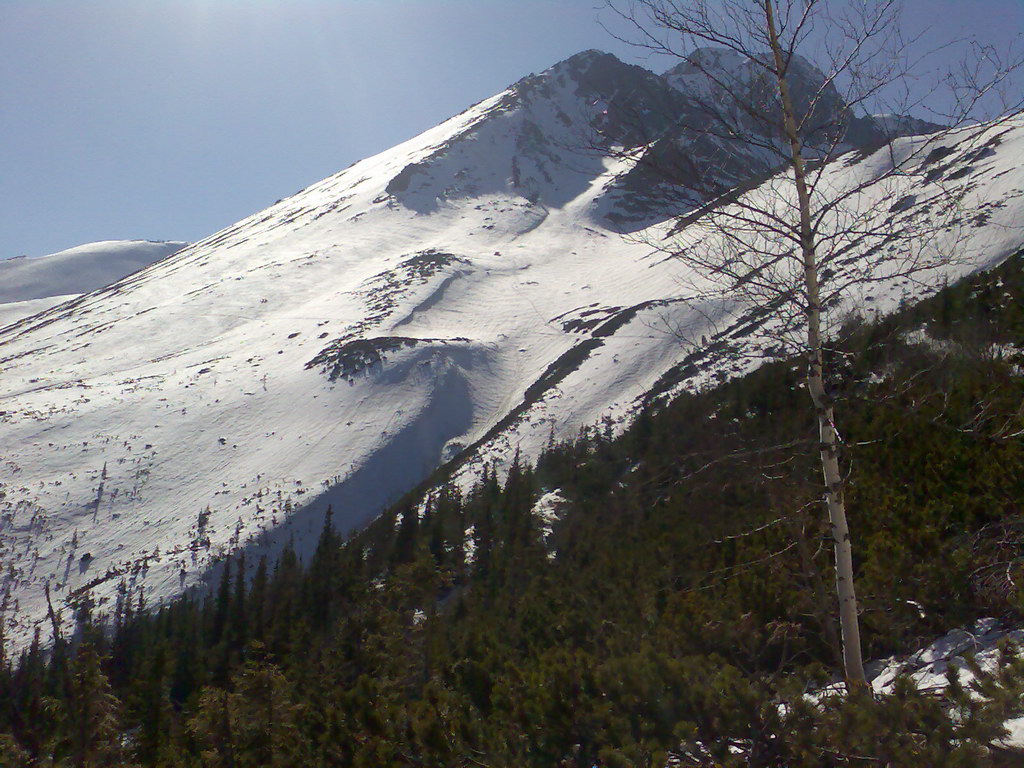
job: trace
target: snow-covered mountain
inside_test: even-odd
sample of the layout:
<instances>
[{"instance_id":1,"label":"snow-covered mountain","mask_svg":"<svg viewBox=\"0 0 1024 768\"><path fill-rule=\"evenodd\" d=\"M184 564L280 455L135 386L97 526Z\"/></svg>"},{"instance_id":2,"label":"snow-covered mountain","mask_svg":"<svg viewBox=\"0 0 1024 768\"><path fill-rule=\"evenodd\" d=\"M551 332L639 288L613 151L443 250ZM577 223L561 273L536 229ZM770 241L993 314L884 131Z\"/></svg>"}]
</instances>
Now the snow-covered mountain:
<instances>
[{"instance_id":1,"label":"snow-covered mountain","mask_svg":"<svg viewBox=\"0 0 1024 768\"><path fill-rule=\"evenodd\" d=\"M776 90L768 69L734 51L717 48L700 48L665 72L663 77L673 88L688 96L693 103L692 116L685 123L691 128L701 129L709 119L717 118L724 129L722 135L741 132L761 136L768 145L783 137L782 126L766 124L753 115L750 106L755 105L754 112L773 113L768 107L777 102ZM873 118L857 118L852 115L835 85L816 67L804 58L793 55L788 78L791 97L798 115L808 115L803 132L809 143L827 142L829 130L838 125L845 126L845 140L850 147L874 144L887 138Z\"/></svg>"},{"instance_id":2,"label":"snow-covered mountain","mask_svg":"<svg viewBox=\"0 0 1024 768\"><path fill-rule=\"evenodd\" d=\"M130 240L126 241L102 241L90 243L44 256L32 257L24 256L0 260L0 328L7 325L109 284L172 254L188 244L183 242Z\"/></svg>"},{"instance_id":3,"label":"snow-covered mountain","mask_svg":"<svg viewBox=\"0 0 1024 768\"><path fill-rule=\"evenodd\" d=\"M546 442L607 418L622 424L646 399L747 369L751 360L721 353L731 345L770 348L772 324L738 301L681 302L681 285L689 278L678 261L652 255L651 240L662 240L671 229L668 212L631 171L694 99L670 81L590 50L529 78L401 145L363 161L112 285L0 330L0 545L9 637L24 644L46 615L45 584L59 608L89 593L102 607L122 581L145 590L149 605L201 581L218 554L238 546L265 548L318 533L328 502L341 526L358 527L445 461L458 460L460 482L469 483L484 463L502 464L518 449L534 458ZM925 157L935 174L927 180L910 175L884 191L856 196L857 204L899 224L925 213L934 182L972 185L959 213L963 242L974 259L946 276L998 261L1021 247L1023 121L1019 119ZM862 152L834 164L827 183L845 189L885 172L891 154ZM882 311L922 288L895 277L859 299ZM861 268L880 251L866 246L849 257L848 269ZM785 178L774 178L775 193L788 195ZM904 139L900 152L924 140Z\"/></svg>"},{"instance_id":4,"label":"snow-covered mountain","mask_svg":"<svg viewBox=\"0 0 1024 768\"><path fill-rule=\"evenodd\" d=\"M663 219L666 212L682 215L706 199L765 178L778 169L789 152L781 123L768 118L777 113L775 90L767 69L735 52L719 48L698 48L647 86L640 109L630 104L611 125L629 125L632 142L621 142L627 150L635 149L635 161L615 184L627 194L609 198L608 218L619 229L630 233ZM809 155L832 156L845 151L878 147L894 138L933 132L941 126L899 115L857 116L828 77L806 59L793 55L786 78L797 114L802 116L800 131Z\"/></svg>"}]
</instances>

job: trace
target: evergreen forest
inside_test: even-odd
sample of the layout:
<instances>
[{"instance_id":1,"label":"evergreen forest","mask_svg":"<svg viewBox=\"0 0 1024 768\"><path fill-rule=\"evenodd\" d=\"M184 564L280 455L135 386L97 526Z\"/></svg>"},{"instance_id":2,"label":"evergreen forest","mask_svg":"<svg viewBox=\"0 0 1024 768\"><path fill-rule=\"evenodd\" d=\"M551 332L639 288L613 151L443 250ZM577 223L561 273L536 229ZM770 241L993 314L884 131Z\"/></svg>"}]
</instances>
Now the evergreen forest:
<instances>
[{"instance_id":1,"label":"evergreen forest","mask_svg":"<svg viewBox=\"0 0 1024 768\"><path fill-rule=\"evenodd\" d=\"M1004 721L1024 714L1024 665L1008 646L998 670L974 669L972 685L953 672L946 692L920 691L903 679L887 695L829 690L841 667L831 553L822 505L815 425L800 360L774 360L748 375L666 401L654 398L625 433L597 427L564 444L553 441L535 465L517 460L506 476L489 471L472 491L461 494L442 471L349 540L337 534L328 509L315 553L303 562L290 548L273 562L229 556L215 589L151 607L126 589L111 616L95 618L84 600L74 637L41 635L24 653L0 655L0 764L7 766L352 766L356 768L608 768L682 766L1024 766L1024 757L1002 742ZM912 653L950 630L990 616L1013 628L1024 624L1024 253L879 321L850 318L830 353L840 429L866 659Z\"/></svg>"}]
</instances>

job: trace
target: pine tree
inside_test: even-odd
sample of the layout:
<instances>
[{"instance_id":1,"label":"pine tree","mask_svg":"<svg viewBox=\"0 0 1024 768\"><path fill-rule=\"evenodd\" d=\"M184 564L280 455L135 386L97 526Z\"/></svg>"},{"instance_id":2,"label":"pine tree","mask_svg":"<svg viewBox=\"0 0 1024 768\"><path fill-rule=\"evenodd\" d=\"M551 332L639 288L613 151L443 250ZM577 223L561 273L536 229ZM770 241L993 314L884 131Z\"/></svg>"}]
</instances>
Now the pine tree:
<instances>
[{"instance_id":1,"label":"pine tree","mask_svg":"<svg viewBox=\"0 0 1024 768\"><path fill-rule=\"evenodd\" d=\"M123 756L121 744L121 702L114 693L101 665L102 660L94 647L86 643L79 647L70 665L66 689L57 697L50 698L45 704L56 726L50 745L50 750L56 762L80 768L89 768L119 764Z\"/></svg>"},{"instance_id":2,"label":"pine tree","mask_svg":"<svg viewBox=\"0 0 1024 768\"><path fill-rule=\"evenodd\" d=\"M419 517L417 509L410 503L403 506L391 558L394 565L408 563L413 560L416 541L419 528Z\"/></svg>"},{"instance_id":3,"label":"pine tree","mask_svg":"<svg viewBox=\"0 0 1024 768\"><path fill-rule=\"evenodd\" d=\"M265 640L266 605L268 583L266 555L261 556L254 575L249 597L249 613L250 635L253 639L261 642Z\"/></svg>"},{"instance_id":4,"label":"pine tree","mask_svg":"<svg viewBox=\"0 0 1024 768\"><path fill-rule=\"evenodd\" d=\"M247 580L245 557L244 552L240 552L237 557L236 573L233 594L229 611L229 624L228 642L232 649L239 651L245 647L248 635L247 594L246 596Z\"/></svg>"},{"instance_id":5,"label":"pine tree","mask_svg":"<svg viewBox=\"0 0 1024 768\"><path fill-rule=\"evenodd\" d=\"M258 660L246 662L232 680L233 692L208 688L201 695L196 713L187 726L199 745L205 765L242 768L283 768L305 764L310 754L310 746L300 726L304 709L297 704L290 685L280 671L273 665ZM261 656L261 649L257 648L254 655Z\"/></svg>"},{"instance_id":6,"label":"pine tree","mask_svg":"<svg viewBox=\"0 0 1024 768\"><path fill-rule=\"evenodd\" d=\"M9 734L0 733L0 764L6 768L30 768L33 764L29 757L29 754L22 748L14 737Z\"/></svg>"},{"instance_id":7,"label":"pine tree","mask_svg":"<svg viewBox=\"0 0 1024 768\"><path fill-rule=\"evenodd\" d=\"M211 638L214 643L218 643L225 637L228 621L232 594L231 561L230 555L224 559L220 582L213 611L213 621L211 629Z\"/></svg>"},{"instance_id":8,"label":"pine tree","mask_svg":"<svg viewBox=\"0 0 1024 768\"><path fill-rule=\"evenodd\" d=\"M315 629L321 629L329 625L337 597L338 589L340 540L333 526L333 511L329 505L325 515L324 524L313 555L306 580L306 596L311 625Z\"/></svg>"}]
</instances>

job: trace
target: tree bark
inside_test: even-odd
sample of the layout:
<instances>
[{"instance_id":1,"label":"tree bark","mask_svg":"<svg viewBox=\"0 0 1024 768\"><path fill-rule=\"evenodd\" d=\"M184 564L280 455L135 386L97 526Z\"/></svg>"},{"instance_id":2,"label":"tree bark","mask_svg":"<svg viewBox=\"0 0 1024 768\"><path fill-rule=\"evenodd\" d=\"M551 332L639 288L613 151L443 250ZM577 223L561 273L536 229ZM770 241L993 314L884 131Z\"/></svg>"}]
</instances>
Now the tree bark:
<instances>
[{"instance_id":1,"label":"tree bark","mask_svg":"<svg viewBox=\"0 0 1024 768\"><path fill-rule=\"evenodd\" d=\"M820 457L825 489L825 497L834 545L837 590L845 676L849 686L865 686L867 681L863 667L857 604L853 575L852 548L846 516L843 481L838 462L839 438L835 425L833 405L824 385L824 365L821 330L821 306L815 237L812 229L810 196L794 112L786 81L785 62L777 33L773 0L764 0L767 32L773 57L783 119L785 136L789 144L799 208L799 234L806 300L808 370L807 383L817 419L820 439Z\"/></svg>"}]
</instances>

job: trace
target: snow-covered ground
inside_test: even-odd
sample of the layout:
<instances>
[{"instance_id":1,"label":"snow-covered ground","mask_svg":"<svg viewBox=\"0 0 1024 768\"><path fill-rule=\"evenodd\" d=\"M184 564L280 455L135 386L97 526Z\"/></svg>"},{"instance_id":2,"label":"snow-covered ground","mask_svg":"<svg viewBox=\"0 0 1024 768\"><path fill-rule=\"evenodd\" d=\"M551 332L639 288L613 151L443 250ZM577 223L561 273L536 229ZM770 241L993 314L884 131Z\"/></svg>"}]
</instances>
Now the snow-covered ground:
<instances>
[{"instance_id":1,"label":"snow-covered ground","mask_svg":"<svg viewBox=\"0 0 1024 768\"><path fill-rule=\"evenodd\" d=\"M948 675L951 670L956 670L960 684L969 691L976 677L966 662L966 657L971 656L983 672L992 673L998 670L1001 653L1000 644L1006 644L1019 652L1024 651L1024 629L1006 629L997 619L985 618L966 628L953 630L917 652L905 658L895 657L870 665L876 669L871 681L872 688L878 694L891 694L898 675L907 675L917 689L941 695L949 685ZM1008 734L1002 743L1006 746L1024 750L1024 716L1008 720L1005 724Z\"/></svg>"},{"instance_id":2,"label":"snow-covered ground","mask_svg":"<svg viewBox=\"0 0 1024 768\"><path fill-rule=\"evenodd\" d=\"M81 293L73 293L65 295L57 295L29 300L0 303L0 328L14 323L22 319L49 309L62 303L77 298Z\"/></svg>"},{"instance_id":3,"label":"snow-covered ground","mask_svg":"<svg viewBox=\"0 0 1024 768\"><path fill-rule=\"evenodd\" d=\"M186 246L185 242L129 240L125 241L102 241L90 243L44 256L32 257L24 256L0 260L0 328L74 298L107 285L172 254Z\"/></svg>"},{"instance_id":4,"label":"snow-covered ground","mask_svg":"<svg viewBox=\"0 0 1024 768\"><path fill-rule=\"evenodd\" d=\"M299 544L319 532L327 503L342 527L358 527L445 461L464 456L459 480L468 485L484 462L502 465L519 448L526 459L535 457L551 436L570 436L608 416L621 426L665 375L701 345L727 339L756 348L773 344L772 324L751 327L744 303L728 299L696 305L678 300L690 276L679 262L653 254L648 241L665 239L667 222L624 240L604 215L623 193L615 182L629 162L571 150L599 100L584 76L595 66L616 66L592 51L522 82L403 144L359 163L106 288L81 296L0 331L0 556L9 638L24 644L45 616L44 584L63 607L86 592L108 606L121 579L146 592L149 606L199 582L220 553L241 545L271 549L293 536ZM978 160L975 147L951 147L943 171L978 187L964 202L961 239L973 257L958 272L997 262L1020 247L1024 122L1018 120L984 138L990 149ZM671 379L669 388L694 387L752 367L752 358L724 355ZM908 176L894 192L911 202L895 213L866 193L859 204L908 221L928 203L929 184ZM886 156L838 163L829 183L847 187L883 171ZM871 306L882 311L926 288L895 279L872 287ZM863 268L878 250L854 251L848 268Z\"/></svg>"}]
</instances>

